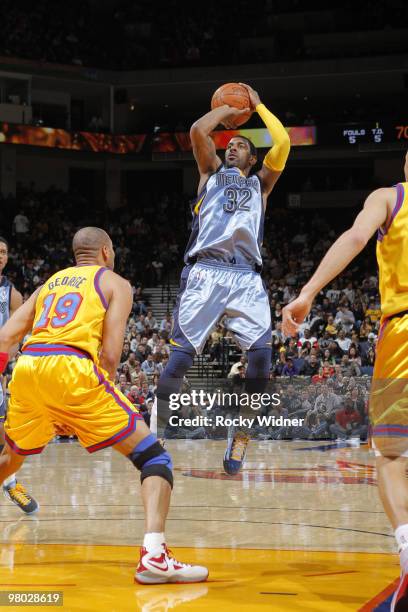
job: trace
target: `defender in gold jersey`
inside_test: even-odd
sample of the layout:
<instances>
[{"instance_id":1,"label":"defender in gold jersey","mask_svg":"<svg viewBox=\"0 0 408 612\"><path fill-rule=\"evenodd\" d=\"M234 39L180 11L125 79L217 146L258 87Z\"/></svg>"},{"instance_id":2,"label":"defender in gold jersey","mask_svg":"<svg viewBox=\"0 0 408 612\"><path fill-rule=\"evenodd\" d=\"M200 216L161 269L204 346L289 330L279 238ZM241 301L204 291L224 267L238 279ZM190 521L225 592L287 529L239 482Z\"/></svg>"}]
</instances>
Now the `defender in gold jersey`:
<instances>
[{"instance_id":1,"label":"defender in gold jersey","mask_svg":"<svg viewBox=\"0 0 408 612\"><path fill-rule=\"evenodd\" d=\"M406 476L408 452L408 152L404 167L405 181L390 188L379 189L370 194L351 228L340 236L326 254L315 273L302 290L298 298L286 306L283 311L283 329L286 334L296 333L300 324L309 313L315 296L353 260L377 230L377 253L382 316L369 404L372 444L376 452L377 476L380 496L386 512L395 530L395 534L400 553L401 579L392 601L391 610L397 612L408 611L408 481Z\"/></svg>"},{"instance_id":2,"label":"defender in gold jersey","mask_svg":"<svg viewBox=\"0 0 408 612\"><path fill-rule=\"evenodd\" d=\"M146 532L135 579L142 584L204 581L208 574L207 568L179 563L170 555L165 542L164 529L173 482L171 457L150 431L138 411L113 384L120 357L127 320L132 306L132 291L128 282L113 272L114 253L110 237L102 229L89 227L80 230L74 235L73 246L76 265L56 273L19 308L0 331L0 373L4 370L11 347L31 331L31 336L24 345L10 384L11 397L5 426L6 443L0 458L0 483L20 468L26 455L40 453L62 425L74 432L82 445L90 452L111 446L129 459L141 472L141 490L146 516Z\"/></svg>"}]
</instances>

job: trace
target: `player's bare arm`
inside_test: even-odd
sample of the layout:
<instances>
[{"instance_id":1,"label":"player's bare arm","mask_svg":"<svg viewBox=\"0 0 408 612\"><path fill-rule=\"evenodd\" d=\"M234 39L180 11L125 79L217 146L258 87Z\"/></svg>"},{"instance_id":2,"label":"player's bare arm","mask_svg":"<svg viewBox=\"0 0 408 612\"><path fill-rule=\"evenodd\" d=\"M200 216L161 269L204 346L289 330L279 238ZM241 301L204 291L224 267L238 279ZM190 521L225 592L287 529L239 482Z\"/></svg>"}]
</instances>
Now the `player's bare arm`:
<instances>
[{"instance_id":1,"label":"player's bare arm","mask_svg":"<svg viewBox=\"0 0 408 612\"><path fill-rule=\"evenodd\" d=\"M14 287L13 286L11 291L10 308L10 314L12 315L23 303L23 298L21 293Z\"/></svg>"},{"instance_id":2,"label":"player's bare arm","mask_svg":"<svg viewBox=\"0 0 408 612\"><path fill-rule=\"evenodd\" d=\"M107 371L111 379L114 380L117 369L119 365L127 322L132 306L133 299L131 286L128 281L111 271L106 271L102 276L100 282L100 286L103 293L108 304L108 307L104 321L101 352L99 357L101 366Z\"/></svg>"},{"instance_id":3,"label":"player's bare arm","mask_svg":"<svg viewBox=\"0 0 408 612\"><path fill-rule=\"evenodd\" d=\"M314 274L306 285L302 289L298 298L286 306L283 310L283 332L288 335L296 334L300 324L309 313L315 296L332 280L346 268L349 264L364 248L369 240L378 229L386 224L391 215L395 203L396 193L394 188L381 188L371 193L367 198L363 208L356 218L352 227L341 235L328 251Z\"/></svg>"},{"instance_id":4,"label":"player's bare arm","mask_svg":"<svg viewBox=\"0 0 408 612\"><path fill-rule=\"evenodd\" d=\"M263 163L261 170L257 173L262 183L265 197L267 198L283 171L290 151L290 139L288 134L284 127L277 117L271 113L261 101L259 94L253 88L246 84L239 83L247 89L250 99L252 107L259 115L263 121L271 136L274 144L265 157Z\"/></svg>"},{"instance_id":5,"label":"player's bare arm","mask_svg":"<svg viewBox=\"0 0 408 612\"><path fill-rule=\"evenodd\" d=\"M35 315L35 310L37 297L40 290L40 287L32 294L28 300L15 311L7 322L0 330L0 352L6 353L10 354L11 349L17 344L19 344L27 333L31 331Z\"/></svg>"},{"instance_id":6,"label":"player's bare arm","mask_svg":"<svg viewBox=\"0 0 408 612\"><path fill-rule=\"evenodd\" d=\"M13 286L11 290L10 303L10 316L23 304L23 298L21 293ZM10 348L9 353L11 359L14 358L19 348L19 344L15 344L14 346Z\"/></svg>"},{"instance_id":7,"label":"player's bare arm","mask_svg":"<svg viewBox=\"0 0 408 612\"><path fill-rule=\"evenodd\" d=\"M207 179L209 175L216 171L222 163L221 159L217 155L215 145L210 135L213 130L221 123L226 127L230 127L233 123L233 119L245 113L250 109L241 110L225 105L209 112L198 120L191 126L190 135L194 154L200 174L200 180L198 190L200 192L203 184Z\"/></svg>"}]
</instances>

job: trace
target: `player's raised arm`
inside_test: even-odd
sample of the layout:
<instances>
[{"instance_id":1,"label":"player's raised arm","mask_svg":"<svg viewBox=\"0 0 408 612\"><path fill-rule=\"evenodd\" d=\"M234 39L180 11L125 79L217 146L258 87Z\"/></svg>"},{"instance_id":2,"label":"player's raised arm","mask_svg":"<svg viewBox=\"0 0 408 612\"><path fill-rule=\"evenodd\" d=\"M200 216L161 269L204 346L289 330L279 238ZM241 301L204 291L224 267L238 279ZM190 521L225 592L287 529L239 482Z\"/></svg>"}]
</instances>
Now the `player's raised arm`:
<instances>
[{"instance_id":1,"label":"player's raised arm","mask_svg":"<svg viewBox=\"0 0 408 612\"><path fill-rule=\"evenodd\" d=\"M247 113L249 109L240 110L227 105L223 105L209 112L198 120L191 126L190 133L194 156L201 176L206 176L214 172L222 164L221 160L217 155L215 145L210 135L213 130L221 123L226 127L232 127L234 118L238 117L243 114Z\"/></svg>"},{"instance_id":2,"label":"player's raised arm","mask_svg":"<svg viewBox=\"0 0 408 612\"><path fill-rule=\"evenodd\" d=\"M266 196L268 196L278 179L284 169L290 150L290 138L285 128L276 116L267 109L260 99L258 93L247 84L239 83L244 86L248 91L252 106L256 110L263 121L271 136L274 144L265 157L261 169L258 173L259 178L261 179Z\"/></svg>"},{"instance_id":3,"label":"player's raised arm","mask_svg":"<svg viewBox=\"0 0 408 612\"><path fill-rule=\"evenodd\" d=\"M316 271L308 282L302 289L298 298L286 306L283 310L283 332L288 335L297 333L298 328L310 311L315 296L332 280L346 268L349 264L363 249L369 240L378 229L385 224L395 204L395 188L381 188L371 193L366 199L363 210L357 216L352 227L342 234L330 248L322 260Z\"/></svg>"},{"instance_id":4,"label":"player's raised arm","mask_svg":"<svg viewBox=\"0 0 408 612\"><path fill-rule=\"evenodd\" d=\"M127 281L115 273L107 270L102 276L100 282L100 287L105 298L108 303L108 308L104 320L101 351L99 356L100 364L108 373L111 379L114 380L117 368L119 364L122 351L125 331L127 322L132 306L133 299L131 286Z\"/></svg>"},{"instance_id":5,"label":"player's raised arm","mask_svg":"<svg viewBox=\"0 0 408 612\"><path fill-rule=\"evenodd\" d=\"M5 362L3 369L1 369L2 363L0 363L0 371L3 371L8 359L8 357L13 346L18 345L27 333L31 331L35 316L36 302L40 288L34 292L26 302L15 311L7 322L0 330L0 358L2 357L1 362Z\"/></svg>"}]
</instances>

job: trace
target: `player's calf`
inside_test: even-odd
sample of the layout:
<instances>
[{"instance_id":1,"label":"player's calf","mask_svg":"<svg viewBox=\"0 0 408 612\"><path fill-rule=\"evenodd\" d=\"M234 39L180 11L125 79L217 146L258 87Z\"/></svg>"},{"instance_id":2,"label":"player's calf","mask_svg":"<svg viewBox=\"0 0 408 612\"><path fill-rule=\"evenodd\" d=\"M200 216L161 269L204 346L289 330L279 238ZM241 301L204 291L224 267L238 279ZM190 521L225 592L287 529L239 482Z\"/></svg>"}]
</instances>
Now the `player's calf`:
<instances>
[{"instance_id":1,"label":"player's calf","mask_svg":"<svg viewBox=\"0 0 408 612\"><path fill-rule=\"evenodd\" d=\"M174 559L167 547L164 532L164 524L168 509L170 494L170 490L173 486L172 461L170 456L153 434L149 434L137 444L133 451L127 455L130 460L141 473L142 493L146 514L147 533L145 533L143 545L140 552L140 559L134 579L141 584L160 584L172 582L200 582L206 580L208 573L207 568L200 566L194 566L180 562ZM149 479L154 476L160 479Z\"/></svg>"},{"instance_id":2,"label":"player's calf","mask_svg":"<svg viewBox=\"0 0 408 612\"><path fill-rule=\"evenodd\" d=\"M26 514L33 514L39 510L39 504L26 490L24 486L16 480L15 473L21 466L24 461L24 457L16 454L7 443L5 446L0 448L1 453L0 458L0 482L2 485L3 493L6 498L17 506Z\"/></svg>"}]
</instances>

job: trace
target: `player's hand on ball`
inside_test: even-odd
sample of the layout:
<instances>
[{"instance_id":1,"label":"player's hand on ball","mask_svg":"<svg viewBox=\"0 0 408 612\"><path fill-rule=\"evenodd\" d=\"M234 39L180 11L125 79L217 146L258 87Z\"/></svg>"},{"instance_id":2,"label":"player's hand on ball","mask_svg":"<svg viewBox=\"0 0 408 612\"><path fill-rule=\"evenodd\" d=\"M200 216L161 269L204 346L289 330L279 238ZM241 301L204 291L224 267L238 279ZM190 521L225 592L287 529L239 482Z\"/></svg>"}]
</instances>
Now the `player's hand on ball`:
<instances>
[{"instance_id":1,"label":"player's hand on ball","mask_svg":"<svg viewBox=\"0 0 408 612\"><path fill-rule=\"evenodd\" d=\"M246 88L248 92L252 107L252 110L254 110L258 104L261 104L261 101L258 92L254 90L251 86L248 85L243 83L238 84Z\"/></svg>"},{"instance_id":2,"label":"player's hand on ball","mask_svg":"<svg viewBox=\"0 0 408 612\"><path fill-rule=\"evenodd\" d=\"M228 107L228 113L226 117L221 121L221 124L228 129L236 129L235 119L250 112L250 108L239 109L232 107Z\"/></svg>"},{"instance_id":3,"label":"player's hand on ball","mask_svg":"<svg viewBox=\"0 0 408 612\"><path fill-rule=\"evenodd\" d=\"M296 335L300 325L311 310L313 299L307 297L299 294L299 297L285 306L282 312L282 330L286 336Z\"/></svg>"}]
</instances>

